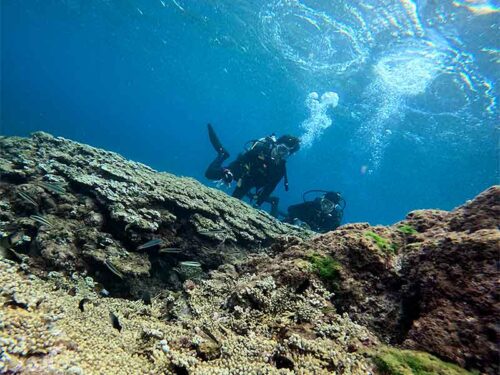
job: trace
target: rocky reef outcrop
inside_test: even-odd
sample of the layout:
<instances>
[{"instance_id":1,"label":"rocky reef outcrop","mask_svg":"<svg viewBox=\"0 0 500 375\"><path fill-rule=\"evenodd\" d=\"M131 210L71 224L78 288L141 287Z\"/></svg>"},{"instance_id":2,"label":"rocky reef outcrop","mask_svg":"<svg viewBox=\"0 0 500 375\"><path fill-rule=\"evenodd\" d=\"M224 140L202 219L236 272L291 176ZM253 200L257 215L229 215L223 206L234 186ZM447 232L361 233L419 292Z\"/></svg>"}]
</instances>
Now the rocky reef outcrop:
<instances>
[{"instance_id":1,"label":"rocky reef outcrop","mask_svg":"<svg viewBox=\"0 0 500 375\"><path fill-rule=\"evenodd\" d=\"M11 237L10 247L21 256L28 255L27 262L35 269L43 269L88 272L117 293L137 295L147 282L149 288L162 287L166 284L180 285L178 263L195 259L204 270L212 269L223 263L251 252L257 252L282 237L291 235L306 236L305 231L276 221L268 215L217 190L208 188L191 178L180 178L167 173L160 173L142 164L129 161L117 154L39 132L30 138L0 137L0 230Z\"/></svg>"},{"instance_id":2,"label":"rocky reef outcrop","mask_svg":"<svg viewBox=\"0 0 500 375\"><path fill-rule=\"evenodd\" d=\"M388 227L371 227L367 224L350 224L300 244L282 247L274 259L275 266L269 266L266 262L255 266L254 272L261 274L272 271L284 284L290 284L290 275L296 275L295 283L307 283L305 273L300 269L305 261L316 265L317 273L335 294L332 301L338 312L345 312L356 322L370 328L383 341L408 348L426 351L467 368L474 368L491 373L498 372L498 339L499 335L498 318L500 311L498 288L498 261L500 253L500 187L496 186L487 190L471 201L453 211L421 210L410 213L405 220ZM327 267L334 268L334 272L327 273Z\"/></svg>"},{"instance_id":3,"label":"rocky reef outcrop","mask_svg":"<svg viewBox=\"0 0 500 375\"><path fill-rule=\"evenodd\" d=\"M491 374L498 372L498 266L500 238L500 187L492 187L454 211L422 210L412 212L403 221L386 227L352 223L320 236L278 222L266 214L191 179L157 172L146 166L126 160L119 155L38 132L30 138L0 137L0 373L90 374L94 373L181 374L410 374L415 373L466 374L469 369Z\"/></svg>"}]
</instances>

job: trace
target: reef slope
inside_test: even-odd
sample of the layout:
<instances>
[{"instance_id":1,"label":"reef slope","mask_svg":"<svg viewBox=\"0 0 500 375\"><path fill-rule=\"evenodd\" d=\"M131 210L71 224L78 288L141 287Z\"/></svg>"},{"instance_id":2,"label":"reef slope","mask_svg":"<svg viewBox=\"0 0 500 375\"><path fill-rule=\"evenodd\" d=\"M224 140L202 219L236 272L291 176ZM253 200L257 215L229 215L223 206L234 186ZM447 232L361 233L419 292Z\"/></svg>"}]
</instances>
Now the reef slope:
<instances>
[{"instance_id":1,"label":"reef slope","mask_svg":"<svg viewBox=\"0 0 500 375\"><path fill-rule=\"evenodd\" d=\"M0 221L4 224L3 232L16 235L11 240L13 251L31 256L28 261L36 269L88 272L105 284L117 285L116 293L137 295L137 289L143 289L145 282L163 287L165 283L178 286L177 273L170 271L180 261L196 260L205 269L214 268L223 263L259 250L288 235L307 236L305 232L291 226L278 222L264 212L253 209L248 205L217 190L208 188L191 178L180 178L167 173L160 173L142 164L126 160L118 154L39 132L30 138L0 137ZM138 248L154 239L162 243L142 249ZM117 273L122 280L120 284L116 283Z\"/></svg>"},{"instance_id":2,"label":"reef slope","mask_svg":"<svg viewBox=\"0 0 500 375\"><path fill-rule=\"evenodd\" d=\"M366 374L467 374L465 368L495 375L498 371L498 261L500 240L500 186L492 187L454 211L422 210L411 212L404 221L385 227L351 223L324 235L314 236L278 222L267 215L191 179L179 178L124 159L119 155L39 132L30 138L0 137L0 373L103 374ZM182 261L200 262L203 268L189 266L182 268ZM162 242L143 248L139 247L154 239Z\"/></svg>"}]
</instances>

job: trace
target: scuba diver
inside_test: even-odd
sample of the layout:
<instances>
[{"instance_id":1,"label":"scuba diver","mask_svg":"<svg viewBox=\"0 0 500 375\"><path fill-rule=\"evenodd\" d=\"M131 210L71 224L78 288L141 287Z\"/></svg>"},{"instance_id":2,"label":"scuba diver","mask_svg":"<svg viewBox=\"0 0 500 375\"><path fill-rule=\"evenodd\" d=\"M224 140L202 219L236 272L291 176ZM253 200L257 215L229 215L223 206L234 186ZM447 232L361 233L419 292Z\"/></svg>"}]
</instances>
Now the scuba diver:
<instances>
[{"instance_id":1,"label":"scuba diver","mask_svg":"<svg viewBox=\"0 0 500 375\"><path fill-rule=\"evenodd\" d=\"M285 222L296 225L305 227L317 232L324 233L335 229L340 225L343 215L343 211L346 205L346 202L340 193L331 191L317 190L311 190L303 193L303 198L304 202L299 204L293 205L288 207L288 212L284 220ZM306 200L306 196L311 193L324 193L313 200Z\"/></svg>"},{"instance_id":2,"label":"scuba diver","mask_svg":"<svg viewBox=\"0 0 500 375\"><path fill-rule=\"evenodd\" d=\"M300 142L297 137L286 135L277 138L273 135L256 140L250 141L251 145L225 168L222 163L231 156L220 142L212 126L208 124L209 139L217 153L217 157L207 168L205 175L208 179L221 181L229 185L236 180L236 187L231 196L241 199L249 195L254 207L260 207L265 201L269 201L269 197L279 182L284 178L285 188L288 192L286 164L288 157L299 150ZM257 189L251 193L252 188Z\"/></svg>"}]
</instances>

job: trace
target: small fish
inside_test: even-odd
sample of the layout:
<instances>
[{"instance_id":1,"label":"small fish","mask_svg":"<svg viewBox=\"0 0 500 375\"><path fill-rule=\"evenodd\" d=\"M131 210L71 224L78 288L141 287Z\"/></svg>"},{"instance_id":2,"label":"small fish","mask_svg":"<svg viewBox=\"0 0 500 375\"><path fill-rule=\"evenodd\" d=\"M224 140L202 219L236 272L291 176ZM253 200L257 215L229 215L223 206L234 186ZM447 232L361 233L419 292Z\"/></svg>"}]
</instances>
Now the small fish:
<instances>
[{"instance_id":1,"label":"small fish","mask_svg":"<svg viewBox=\"0 0 500 375\"><path fill-rule=\"evenodd\" d=\"M124 277L123 273L116 269L116 268L110 261L106 260L105 259L105 264L109 270L121 279L125 278Z\"/></svg>"},{"instance_id":2,"label":"small fish","mask_svg":"<svg viewBox=\"0 0 500 375\"><path fill-rule=\"evenodd\" d=\"M149 292L150 291L145 291L142 296L142 299L145 305L151 305L152 303L151 296Z\"/></svg>"},{"instance_id":3,"label":"small fish","mask_svg":"<svg viewBox=\"0 0 500 375\"><path fill-rule=\"evenodd\" d=\"M47 190L60 194L65 194L66 192L65 188L64 187L61 183L53 183L43 182L43 181L38 183L39 186Z\"/></svg>"},{"instance_id":4,"label":"small fish","mask_svg":"<svg viewBox=\"0 0 500 375\"><path fill-rule=\"evenodd\" d=\"M191 261L184 261L179 263L181 264L179 265L186 267L190 267L197 268L201 267L201 264L199 262Z\"/></svg>"},{"instance_id":5,"label":"small fish","mask_svg":"<svg viewBox=\"0 0 500 375\"><path fill-rule=\"evenodd\" d=\"M84 312L84 307L85 303L90 302L90 299L86 298L83 298L83 299L79 301L79 307L80 311Z\"/></svg>"},{"instance_id":6,"label":"small fish","mask_svg":"<svg viewBox=\"0 0 500 375\"><path fill-rule=\"evenodd\" d=\"M138 8L137 9L137 10L141 16L144 14L142 10Z\"/></svg>"},{"instance_id":7,"label":"small fish","mask_svg":"<svg viewBox=\"0 0 500 375\"><path fill-rule=\"evenodd\" d=\"M204 333L213 340L216 344L220 345L220 341L217 338L207 327L203 326L201 328Z\"/></svg>"},{"instance_id":8,"label":"small fish","mask_svg":"<svg viewBox=\"0 0 500 375\"><path fill-rule=\"evenodd\" d=\"M162 240L160 239L153 239L137 247L137 250L142 250L153 247L158 246L162 244Z\"/></svg>"},{"instance_id":9,"label":"small fish","mask_svg":"<svg viewBox=\"0 0 500 375\"><path fill-rule=\"evenodd\" d=\"M20 191L19 190L18 194L20 197L28 203L32 204L33 206L37 207L39 206L37 202L28 194L24 192Z\"/></svg>"},{"instance_id":10,"label":"small fish","mask_svg":"<svg viewBox=\"0 0 500 375\"><path fill-rule=\"evenodd\" d=\"M30 218L35 221L42 225L44 225L48 227L52 227L52 223L42 216L38 215L31 215Z\"/></svg>"},{"instance_id":11,"label":"small fish","mask_svg":"<svg viewBox=\"0 0 500 375\"><path fill-rule=\"evenodd\" d=\"M171 247L173 248L161 248L158 252L163 254L164 253L170 253L174 254L177 253L181 253L183 249L179 248Z\"/></svg>"},{"instance_id":12,"label":"small fish","mask_svg":"<svg viewBox=\"0 0 500 375\"><path fill-rule=\"evenodd\" d=\"M166 7L166 3L162 0L160 0L161 3L163 7Z\"/></svg>"},{"instance_id":13,"label":"small fish","mask_svg":"<svg viewBox=\"0 0 500 375\"><path fill-rule=\"evenodd\" d=\"M112 324L113 328L117 329L120 333L122 329L122 327L117 316L114 313L110 312L109 317L110 323Z\"/></svg>"},{"instance_id":14,"label":"small fish","mask_svg":"<svg viewBox=\"0 0 500 375\"><path fill-rule=\"evenodd\" d=\"M198 231L199 234L204 235L218 234L227 233L227 231L223 229L205 229L207 230L202 230Z\"/></svg>"},{"instance_id":15,"label":"small fish","mask_svg":"<svg viewBox=\"0 0 500 375\"><path fill-rule=\"evenodd\" d=\"M37 301L35 305L36 309L38 309L42 303L46 300L45 297L43 297Z\"/></svg>"}]
</instances>

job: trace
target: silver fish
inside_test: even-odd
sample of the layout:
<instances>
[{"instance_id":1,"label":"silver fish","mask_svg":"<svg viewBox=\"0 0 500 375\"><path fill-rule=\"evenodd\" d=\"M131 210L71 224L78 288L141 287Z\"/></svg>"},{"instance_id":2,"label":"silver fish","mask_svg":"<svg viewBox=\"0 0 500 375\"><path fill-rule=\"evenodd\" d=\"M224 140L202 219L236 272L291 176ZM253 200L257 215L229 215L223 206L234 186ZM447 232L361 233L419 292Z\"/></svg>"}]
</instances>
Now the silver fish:
<instances>
[{"instance_id":1,"label":"silver fish","mask_svg":"<svg viewBox=\"0 0 500 375\"><path fill-rule=\"evenodd\" d=\"M123 273L116 269L116 268L110 261L106 260L105 263L105 264L109 270L121 279L125 278L124 277Z\"/></svg>"},{"instance_id":2,"label":"silver fish","mask_svg":"<svg viewBox=\"0 0 500 375\"><path fill-rule=\"evenodd\" d=\"M44 225L48 227L52 227L52 223L45 218L45 217L38 215L31 215L30 218L35 221L42 225Z\"/></svg>"},{"instance_id":3,"label":"silver fish","mask_svg":"<svg viewBox=\"0 0 500 375\"><path fill-rule=\"evenodd\" d=\"M157 252L162 253L170 253L174 254L177 253L181 253L182 251L182 249L180 248L176 248L172 247L174 248L162 248Z\"/></svg>"},{"instance_id":4,"label":"silver fish","mask_svg":"<svg viewBox=\"0 0 500 375\"><path fill-rule=\"evenodd\" d=\"M179 263L181 264L179 265L186 267L200 268L201 266L202 265L198 262L192 261L184 261Z\"/></svg>"},{"instance_id":5,"label":"silver fish","mask_svg":"<svg viewBox=\"0 0 500 375\"><path fill-rule=\"evenodd\" d=\"M137 247L137 250L141 250L149 248L163 244L161 239L154 239L149 241L144 244Z\"/></svg>"},{"instance_id":6,"label":"silver fish","mask_svg":"<svg viewBox=\"0 0 500 375\"><path fill-rule=\"evenodd\" d=\"M43 181L38 183L39 186L47 190L60 194L65 194L66 192L65 188L64 187L61 183L53 183L43 182Z\"/></svg>"},{"instance_id":7,"label":"silver fish","mask_svg":"<svg viewBox=\"0 0 500 375\"><path fill-rule=\"evenodd\" d=\"M28 194L24 192L20 191L19 190L18 194L22 199L31 204L35 206L36 207L38 207L38 203Z\"/></svg>"},{"instance_id":8,"label":"silver fish","mask_svg":"<svg viewBox=\"0 0 500 375\"><path fill-rule=\"evenodd\" d=\"M208 235L219 234L227 233L228 232L224 229L206 229L198 231L198 234L204 235Z\"/></svg>"}]
</instances>

